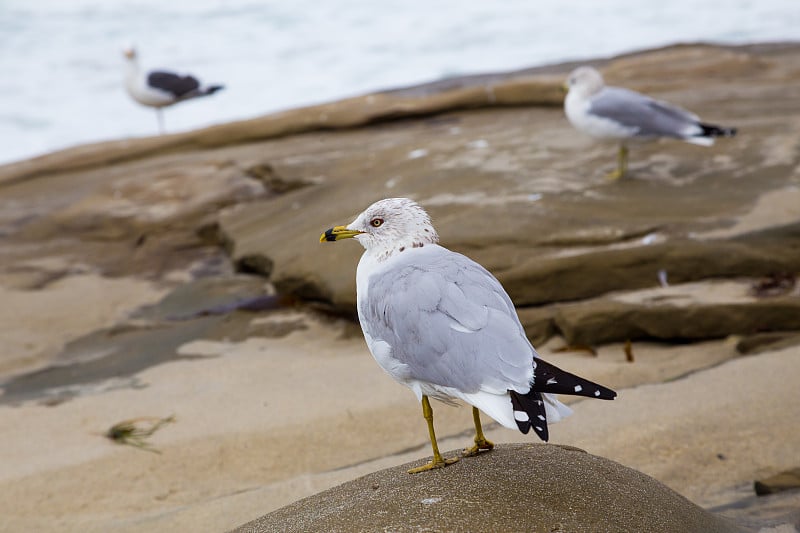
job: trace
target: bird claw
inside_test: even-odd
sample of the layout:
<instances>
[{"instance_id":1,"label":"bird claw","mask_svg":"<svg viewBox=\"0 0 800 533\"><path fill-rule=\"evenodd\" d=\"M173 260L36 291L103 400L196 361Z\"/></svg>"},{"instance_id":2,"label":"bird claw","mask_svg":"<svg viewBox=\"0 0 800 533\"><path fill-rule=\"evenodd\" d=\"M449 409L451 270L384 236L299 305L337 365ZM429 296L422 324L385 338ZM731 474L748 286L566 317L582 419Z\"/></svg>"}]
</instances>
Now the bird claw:
<instances>
[{"instance_id":1,"label":"bird claw","mask_svg":"<svg viewBox=\"0 0 800 533\"><path fill-rule=\"evenodd\" d=\"M465 448L462 452L462 457L473 457L478 455L482 451L491 451L494 447L494 443L486 439L480 441L476 440L475 445L469 448Z\"/></svg>"},{"instance_id":2,"label":"bird claw","mask_svg":"<svg viewBox=\"0 0 800 533\"><path fill-rule=\"evenodd\" d=\"M445 459L439 457L434 457L430 462L424 465L407 470L409 474L414 474L435 469L443 468L458 461L460 459L457 457Z\"/></svg>"}]
</instances>

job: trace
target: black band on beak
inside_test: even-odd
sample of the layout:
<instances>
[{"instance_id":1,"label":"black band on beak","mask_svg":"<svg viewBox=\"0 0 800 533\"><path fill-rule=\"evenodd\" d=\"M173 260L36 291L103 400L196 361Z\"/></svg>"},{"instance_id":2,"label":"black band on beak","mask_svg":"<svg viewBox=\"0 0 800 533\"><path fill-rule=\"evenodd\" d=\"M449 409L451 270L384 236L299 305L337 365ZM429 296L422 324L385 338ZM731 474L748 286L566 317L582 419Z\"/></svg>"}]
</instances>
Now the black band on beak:
<instances>
[{"instance_id":1,"label":"black band on beak","mask_svg":"<svg viewBox=\"0 0 800 533\"><path fill-rule=\"evenodd\" d=\"M327 230L326 230L323 235L324 236L324 240L328 242L332 242L336 240L336 236L333 232L335 228L331 228Z\"/></svg>"}]
</instances>

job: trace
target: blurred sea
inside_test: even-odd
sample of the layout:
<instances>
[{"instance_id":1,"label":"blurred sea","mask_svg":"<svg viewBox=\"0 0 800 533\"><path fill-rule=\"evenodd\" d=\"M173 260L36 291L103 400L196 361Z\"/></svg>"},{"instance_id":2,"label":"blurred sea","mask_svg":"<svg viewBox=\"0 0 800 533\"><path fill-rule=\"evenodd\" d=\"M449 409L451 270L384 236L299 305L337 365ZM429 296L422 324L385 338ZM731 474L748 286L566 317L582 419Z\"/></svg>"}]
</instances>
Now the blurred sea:
<instances>
[{"instance_id":1,"label":"blurred sea","mask_svg":"<svg viewBox=\"0 0 800 533\"><path fill-rule=\"evenodd\" d=\"M120 50L127 44L136 44L143 67L163 67L196 74L203 82L224 83L228 89L208 99L184 103L165 112L167 131L174 132L373 91L465 74L506 70L569 60L597 57L679 42L743 43L761 41L800 40L800 2L796 0L675 0L655 3L638 0L508 0L501 2L450 0L327 0L318 2L193 0L187 3L151 0L0 0L0 162L6 162L85 142L156 134L155 112L132 103L122 88L123 61Z\"/></svg>"}]
</instances>

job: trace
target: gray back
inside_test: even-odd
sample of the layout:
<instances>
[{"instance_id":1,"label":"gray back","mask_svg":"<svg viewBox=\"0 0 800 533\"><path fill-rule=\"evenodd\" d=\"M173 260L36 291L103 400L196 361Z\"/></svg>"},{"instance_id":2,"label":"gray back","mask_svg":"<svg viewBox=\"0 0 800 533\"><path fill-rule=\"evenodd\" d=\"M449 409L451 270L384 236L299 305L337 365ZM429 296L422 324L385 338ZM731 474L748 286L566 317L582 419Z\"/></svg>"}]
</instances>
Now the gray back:
<instances>
[{"instance_id":1,"label":"gray back","mask_svg":"<svg viewBox=\"0 0 800 533\"><path fill-rule=\"evenodd\" d=\"M613 87L606 87L591 98L589 112L593 115L604 117L629 127L637 128L637 136L648 137L663 136L681 138L685 136L685 129L698 122L697 116L683 109L663 101L656 100L641 94L623 88Z\"/></svg>"}]
</instances>

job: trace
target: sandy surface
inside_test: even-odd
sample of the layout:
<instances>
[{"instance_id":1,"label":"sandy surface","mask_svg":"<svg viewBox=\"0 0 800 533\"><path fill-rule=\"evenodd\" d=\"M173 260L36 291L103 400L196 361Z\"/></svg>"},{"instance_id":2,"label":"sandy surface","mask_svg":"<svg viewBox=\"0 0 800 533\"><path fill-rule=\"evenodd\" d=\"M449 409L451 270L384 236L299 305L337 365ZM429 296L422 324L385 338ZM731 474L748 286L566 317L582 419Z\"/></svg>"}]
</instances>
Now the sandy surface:
<instances>
[{"instance_id":1,"label":"sandy surface","mask_svg":"<svg viewBox=\"0 0 800 533\"><path fill-rule=\"evenodd\" d=\"M0 438L3 468L0 472L0 514L4 530L119 531L189 530L217 531L231 528L295 500L366 473L428 455L424 422L412 394L383 374L370 357L363 342L344 322L322 322L294 311L275 315L272 320L304 320L309 328L280 339L251 338L241 343L197 341L181 347L181 352L202 357L164 364L139 373L140 389L114 388L113 382L55 407L33 403L0 407ZM749 492L753 478L794 466L800 443L800 411L794 408L800 398L797 388L778 385L800 370L800 349L794 348L733 360L733 343L723 341L669 348L653 345L635 345L637 363L627 363L619 346L604 347L597 358L581 353L548 353L556 339L541 351L553 362L620 389L617 402L584 401L573 404L575 415L552 429L553 442L575 445L649 474L703 506L732 501ZM132 417L175 415L176 420L150 439L160 454L111 443L100 435L112 424ZM464 447L470 439L470 410L435 405L436 423L442 450ZM499 442L523 442L531 439L490 423L488 437ZM709 365L713 366L664 383L658 382Z\"/></svg>"},{"instance_id":2,"label":"sandy surface","mask_svg":"<svg viewBox=\"0 0 800 533\"><path fill-rule=\"evenodd\" d=\"M90 273L68 276L48 284L47 290L28 290L14 287L11 282L19 283L20 279L0 279L0 352L4 354L0 359L0 375L8 374L17 369L27 370L48 364L61 350L66 342L90 332L116 324L132 309L158 300L167 291L152 283L132 278L112 279ZM71 312L77 306L81 311Z\"/></svg>"}]
</instances>

